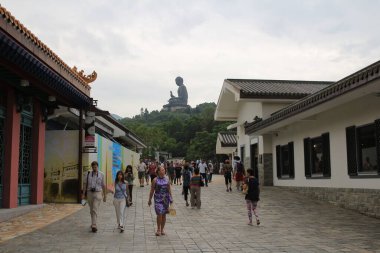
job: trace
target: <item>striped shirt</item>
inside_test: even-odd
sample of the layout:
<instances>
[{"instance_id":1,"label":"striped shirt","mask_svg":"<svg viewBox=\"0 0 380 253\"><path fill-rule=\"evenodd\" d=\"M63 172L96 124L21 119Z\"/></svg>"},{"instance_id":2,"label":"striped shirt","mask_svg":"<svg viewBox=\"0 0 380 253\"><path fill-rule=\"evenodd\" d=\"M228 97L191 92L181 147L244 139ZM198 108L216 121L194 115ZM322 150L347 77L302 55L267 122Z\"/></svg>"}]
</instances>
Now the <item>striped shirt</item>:
<instances>
[{"instance_id":1,"label":"striped shirt","mask_svg":"<svg viewBox=\"0 0 380 253\"><path fill-rule=\"evenodd\" d=\"M200 187L201 181L201 176L199 175L195 175L191 178L190 183L190 187Z\"/></svg>"}]
</instances>

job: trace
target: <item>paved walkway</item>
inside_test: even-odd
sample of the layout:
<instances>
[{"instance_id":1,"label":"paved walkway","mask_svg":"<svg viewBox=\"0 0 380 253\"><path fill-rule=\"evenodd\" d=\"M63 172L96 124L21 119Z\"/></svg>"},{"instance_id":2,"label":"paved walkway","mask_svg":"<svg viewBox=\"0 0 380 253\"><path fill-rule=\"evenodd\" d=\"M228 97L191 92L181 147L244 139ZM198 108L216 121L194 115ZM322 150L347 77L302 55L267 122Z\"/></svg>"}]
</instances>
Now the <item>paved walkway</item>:
<instances>
[{"instance_id":1,"label":"paved walkway","mask_svg":"<svg viewBox=\"0 0 380 253\"><path fill-rule=\"evenodd\" d=\"M134 187L134 205L128 209L126 231L122 234L116 230L114 210L111 197L102 206L98 233L89 233L90 220L88 206L65 218L33 232L10 239L0 244L0 252L319 252L380 252L380 220L364 216L351 211L339 208L326 203L308 199L301 195L273 187L262 189L260 208L261 220L262 224L258 226L246 226L247 218L243 195L235 191L231 193L225 192L222 177L216 176L215 181L206 188L202 189L202 208L198 210L185 207L181 194L180 186L174 186L174 197L176 204L177 216L168 218L166 229L167 236L155 237L155 214L153 208L147 207L147 201L149 188Z\"/></svg>"}]
</instances>

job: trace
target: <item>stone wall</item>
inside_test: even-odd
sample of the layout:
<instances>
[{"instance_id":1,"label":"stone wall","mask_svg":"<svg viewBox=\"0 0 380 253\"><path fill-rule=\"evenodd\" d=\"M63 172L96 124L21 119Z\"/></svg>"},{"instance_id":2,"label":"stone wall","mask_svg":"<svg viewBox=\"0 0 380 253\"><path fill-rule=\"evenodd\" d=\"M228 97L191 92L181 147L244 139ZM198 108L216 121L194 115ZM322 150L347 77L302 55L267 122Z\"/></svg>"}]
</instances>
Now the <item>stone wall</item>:
<instances>
[{"instance_id":1,"label":"stone wall","mask_svg":"<svg viewBox=\"0 0 380 253\"><path fill-rule=\"evenodd\" d=\"M309 197L320 200L327 201L335 205L348 209L353 210L371 217L380 218L380 190L370 189L341 188L312 187L279 187L307 195Z\"/></svg>"}]
</instances>

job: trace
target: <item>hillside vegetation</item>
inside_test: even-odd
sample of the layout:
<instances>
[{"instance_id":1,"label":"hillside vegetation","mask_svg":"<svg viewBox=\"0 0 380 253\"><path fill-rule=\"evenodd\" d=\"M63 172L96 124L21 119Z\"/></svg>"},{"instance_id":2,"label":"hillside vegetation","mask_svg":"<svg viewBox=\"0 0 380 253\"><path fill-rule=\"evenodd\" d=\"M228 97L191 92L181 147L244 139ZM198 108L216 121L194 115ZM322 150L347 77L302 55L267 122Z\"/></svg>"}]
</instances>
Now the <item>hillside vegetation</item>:
<instances>
[{"instance_id":1,"label":"hillside vegetation","mask_svg":"<svg viewBox=\"0 0 380 253\"><path fill-rule=\"evenodd\" d=\"M215 154L215 149L217 133L221 131L225 131L227 126L232 122L217 122L213 119L216 106L215 103L203 103L187 110L174 112L158 111L154 111L150 112L146 109L141 109L142 113L131 118L124 118L119 121L145 141L147 147L143 152L143 157L154 157L154 151L165 151L171 153L173 157L184 157L188 160L195 160L201 158L214 161L218 160Z\"/></svg>"}]
</instances>

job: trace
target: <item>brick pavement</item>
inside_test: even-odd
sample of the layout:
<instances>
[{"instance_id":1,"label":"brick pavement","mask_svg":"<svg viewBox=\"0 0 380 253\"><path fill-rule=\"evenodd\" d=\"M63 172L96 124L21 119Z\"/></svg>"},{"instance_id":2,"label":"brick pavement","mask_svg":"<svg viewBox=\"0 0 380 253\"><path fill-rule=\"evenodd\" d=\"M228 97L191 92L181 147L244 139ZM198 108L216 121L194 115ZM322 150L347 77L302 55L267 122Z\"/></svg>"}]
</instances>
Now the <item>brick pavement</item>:
<instances>
[{"instance_id":1,"label":"brick pavement","mask_svg":"<svg viewBox=\"0 0 380 253\"><path fill-rule=\"evenodd\" d=\"M202 208L198 210L185 207L181 194L180 186L174 186L174 199L176 203L177 217L168 216L166 230L167 236L155 237L155 217L154 209L147 206L147 201L149 188L134 187L134 204L127 212L126 231L121 234L115 229L116 221L111 196L106 203L101 205L101 214L99 218L99 231L95 234L89 232L90 219L88 207L50 225L0 244L0 252L184 252L380 252L380 220L372 218L322 202L308 199L302 195L274 187L262 188L261 200L259 205L262 225L258 226L246 226L247 217L243 195L235 191L231 193L225 192L222 177L216 176L215 181L206 188L202 188Z\"/></svg>"}]
</instances>

